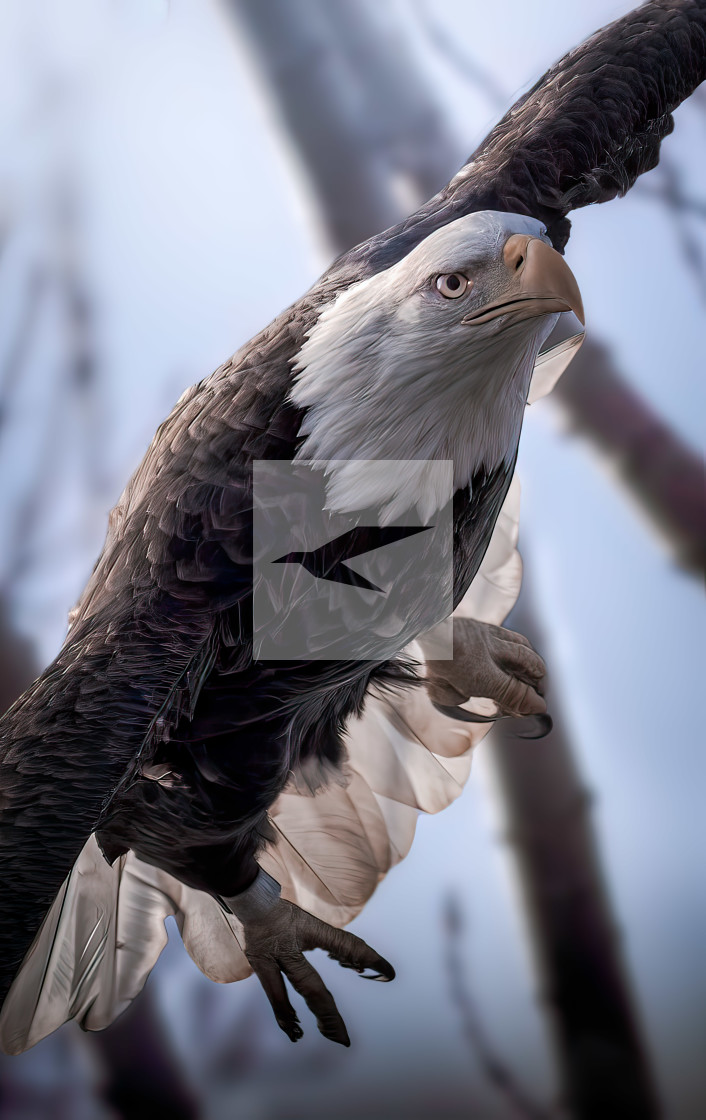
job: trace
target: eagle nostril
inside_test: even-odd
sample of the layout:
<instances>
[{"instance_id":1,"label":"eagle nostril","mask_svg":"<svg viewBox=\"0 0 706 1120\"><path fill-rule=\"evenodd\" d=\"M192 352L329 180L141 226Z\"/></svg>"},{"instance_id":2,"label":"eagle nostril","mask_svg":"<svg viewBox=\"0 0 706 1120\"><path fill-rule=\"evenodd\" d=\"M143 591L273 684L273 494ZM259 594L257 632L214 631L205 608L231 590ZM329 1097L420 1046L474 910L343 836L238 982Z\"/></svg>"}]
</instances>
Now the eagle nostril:
<instances>
[{"instance_id":1,"label":"eagle nostril","mask_svg":"<svg viewBox=\"0 0 706 1120\"><path fill-rule=\"evenodd\" d=\"M507 270L511 273L517 274L525 267L528 257L528 244L531 239L527 235L517 234L513 234L506 241L503 251L503 259Z\"/></svg>"}]
</instances>

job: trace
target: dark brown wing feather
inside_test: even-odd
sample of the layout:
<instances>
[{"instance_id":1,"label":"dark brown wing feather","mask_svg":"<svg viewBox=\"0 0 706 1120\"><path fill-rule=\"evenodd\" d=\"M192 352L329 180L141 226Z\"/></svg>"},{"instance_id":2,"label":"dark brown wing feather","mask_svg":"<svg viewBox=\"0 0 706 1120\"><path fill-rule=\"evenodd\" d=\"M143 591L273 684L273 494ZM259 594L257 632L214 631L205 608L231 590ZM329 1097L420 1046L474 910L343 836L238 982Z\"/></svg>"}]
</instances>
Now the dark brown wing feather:
<instances>
[{"instance_id":1,"label":"dark brown wing feather","mask_svg":"<svg viewBox=\"0 0 706 1120\"><path fill-rule=\"evenodd\" d=\"M463 215L488 208L528 214L546 222L555 247L563 252L571 227L566 215L573 209L623 196L641 174L657 165L660 143L673 129L672 113L706 78L706 0L650 0L604 28L559 60L507 113L472 154L462 172L409 218L341 256L326 276L333 286L390 266L432 231Z\"/></svg>"},{"instance_id":2,"label":"dark brown wing feather","mask_svg":"<svg viewBox=\"0 0 706 1120\"><path fill-rule=\"evenodd\" d=\"M293 435L284 400L291 343L285 315L276 328L257 339L238 373L234 360L185 395L162 426L111 517L106 545L74 614L71 631L59 656L0 722L0 888L0 993L2 997L42 918L85 841L116 794L132 777L142 752L163 726L192 705L212 656L217 609L234 604L250 591L250 571L238 514L250 507L250 458L291 453ZM265 348L270 362L256 360Z\"/></svg>"}]
</instances>

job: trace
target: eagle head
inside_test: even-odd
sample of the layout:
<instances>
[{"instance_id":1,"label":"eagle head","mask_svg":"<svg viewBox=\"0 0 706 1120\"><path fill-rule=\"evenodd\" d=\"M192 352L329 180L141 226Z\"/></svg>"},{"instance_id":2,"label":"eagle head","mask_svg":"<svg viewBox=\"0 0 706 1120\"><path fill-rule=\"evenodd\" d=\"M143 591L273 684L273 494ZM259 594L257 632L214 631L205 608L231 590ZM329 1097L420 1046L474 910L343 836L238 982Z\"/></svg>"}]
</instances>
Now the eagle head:
<instances>
[{"instance_id":1,"label":"eagle head","mask_svg":"<svg viewBox=\"0 0 706 1120\"><path fill-rule=\"evenodd\" d=\"M424 462L441 459L453 461L455 489L469 485L477 470L491 471L515 458L532 373L539 350L561 312L573 310L583 324L583 310L577 282L563 258L552 247L542 222L527 216L485 210L462 217L433 232L390 268L352 284L325 307L295 358L291 401L305 410L297 459L325 461L329 477L327 501L333 510L348 511L375 504L384 509L388 522L415 505L425 517L434 511L437 500ZM373 461L406 463L404 467L375 470Z\"/></svg>"}]
</instances>

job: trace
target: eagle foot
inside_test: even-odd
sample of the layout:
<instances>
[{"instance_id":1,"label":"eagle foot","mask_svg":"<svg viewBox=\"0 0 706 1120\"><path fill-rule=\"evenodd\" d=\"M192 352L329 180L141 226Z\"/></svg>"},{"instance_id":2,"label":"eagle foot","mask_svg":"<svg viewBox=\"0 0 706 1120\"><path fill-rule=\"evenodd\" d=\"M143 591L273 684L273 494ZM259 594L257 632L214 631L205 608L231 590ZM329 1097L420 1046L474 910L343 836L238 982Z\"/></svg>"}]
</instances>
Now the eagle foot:
<instances>
[{"instance_id":1,"label":"eagle foot","mask_svg":"<svg viewBox=\"0 0 706 1120\"><path fill-rule=\"evenodd\" d=\"M353 969L361 975L372 969L373 975L362 978L390 981L396 976L393 967L361 939L346 931L335 928L280 897L280 886L261 868L254 883L239 895L221 899L242 923L245 941L243 949L269 1000L278 1024L294 1043L304 1035L298 1017L287 995L284 976L304 999L309 1009L316 1018L319 1031L327 1038L344 1046L351 1045L347 1030L333 998L316 971L302 955L306 951L321 947L344 968Z\"/></svg>"},{"instance_id":2,"label":"eagle foot","mask_svg":"<svg viewBox=\"0 0 706 1120\"><path fill-rule=\"evenodd\" d=\"M537 717L541 734L547 734L551 727L544 695L544 681L547 666L524 636L502 627L465 618L454 618L454 660L427 660L426 665L426 686L431 701L438 710L452 718L470 722L492 722L501 717ZM486 697L498 705L498 714L485 716L460 708L471 697ZM522 737L540 737L535 734Z\"/></svg>"}]
</instances>

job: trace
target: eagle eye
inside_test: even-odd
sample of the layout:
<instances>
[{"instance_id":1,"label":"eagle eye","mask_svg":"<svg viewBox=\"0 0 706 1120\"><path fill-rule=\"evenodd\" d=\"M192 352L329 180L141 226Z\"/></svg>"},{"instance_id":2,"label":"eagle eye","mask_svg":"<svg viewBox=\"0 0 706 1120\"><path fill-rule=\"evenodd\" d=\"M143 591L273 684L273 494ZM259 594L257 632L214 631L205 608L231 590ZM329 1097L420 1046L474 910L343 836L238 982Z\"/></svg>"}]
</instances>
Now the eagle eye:
<instances>
[{"instance_id":1,"label":"eagle eye","mask_svg":"<svg viewBox=\"0 0 706 1120\"><path fill-rule=\"evenodd\" d=\"M471 281L464 275L460 273L454 272L452 273L439 275L436 280L436 288L445 298L452 299L459 298L468 290L471 285Z\"/></svg>"}]
</instances>

